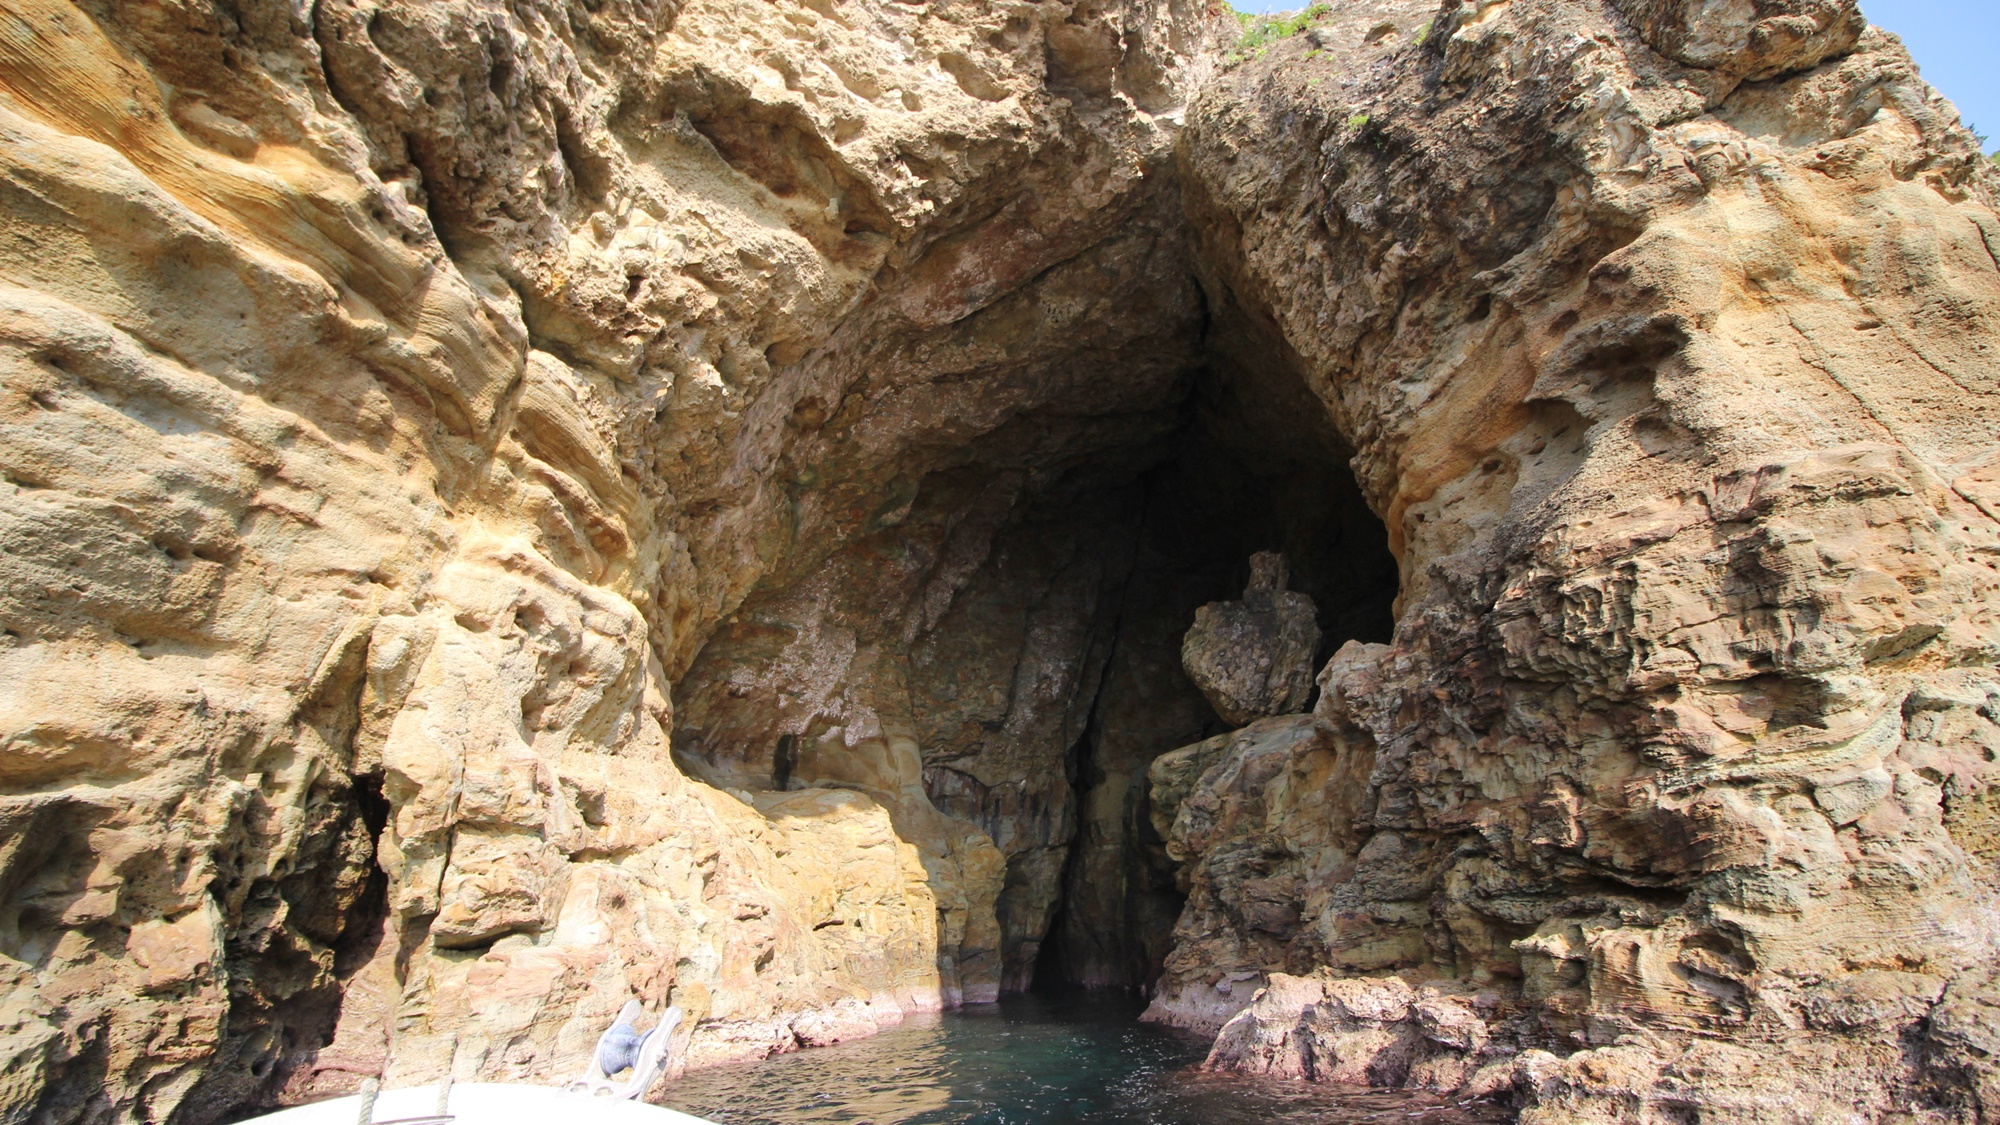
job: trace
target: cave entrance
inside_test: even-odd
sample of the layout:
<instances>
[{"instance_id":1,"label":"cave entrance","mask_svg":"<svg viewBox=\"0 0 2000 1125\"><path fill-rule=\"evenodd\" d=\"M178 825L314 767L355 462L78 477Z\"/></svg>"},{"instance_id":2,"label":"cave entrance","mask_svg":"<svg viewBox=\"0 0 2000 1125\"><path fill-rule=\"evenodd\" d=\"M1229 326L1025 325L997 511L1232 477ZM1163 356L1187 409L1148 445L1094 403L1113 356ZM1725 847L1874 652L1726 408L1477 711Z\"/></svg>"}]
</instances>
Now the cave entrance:
<instances>
[{"instance_id":1,"label":"cave entrance","mask_svg":"<svg viewBox=\"0 0 2000 1125\"><path fill-rule=\"evenodd\" d=\"M1180 667L1181 641L1202 604L1242 598L1254 552L1280 551L1289 563L1290 587L1313 598L1322 639L1314 669L1347 640L1388 641L1399 580L1385 530L1358 490L1346 446L1274 332L1182 275L1197 311L1138 350L1099 349L1082 361L1101 365L1065 403L1025 413L865 493L873 525L854 540L764 580L708 642L676 688L675 756L688 771L718 786L752 794L820 787L862 788L892 803L919 785L931 808L982 830L1005 856L997 948L958 955L958 971L977 958L1003 993L1039 987L1148 988L1159 975L1183 898L1147 805L1146 769L1156 756L1230 729ZM1119 365L1144 366L1142 376L1123 377Z\"/></svg>"},{"instance_id":2,"label":"cave entrance","mask_svg":"<svg viewBox=\"0 0 2000 1125\"><path fill-rule=\"evenodd\" d=\"M1181 668L1181 644L1200 605L1242 598L1255 552L1278 551L1289 563L1290 587L1313 598L1322 639L1314 671L1346 641L1388 642L1399 576L1383 525L1364 502L1348 463L1351 454L1276 348L1228 339L1208 350L1190 385L1184 420L1164 455L1124 488L1133 540L1122 583L1104 610L1111 637L1083 730L1064 758L1074 820L1053 899L1002 900L1003 909L1035 910L1024 932L1046 917L1042 938L1010 957L1008 988L1151 988L1161 969L1184 898L1151 814L1145 771L1158 755L1231 729Z\"/></svg>"}]
</instances>

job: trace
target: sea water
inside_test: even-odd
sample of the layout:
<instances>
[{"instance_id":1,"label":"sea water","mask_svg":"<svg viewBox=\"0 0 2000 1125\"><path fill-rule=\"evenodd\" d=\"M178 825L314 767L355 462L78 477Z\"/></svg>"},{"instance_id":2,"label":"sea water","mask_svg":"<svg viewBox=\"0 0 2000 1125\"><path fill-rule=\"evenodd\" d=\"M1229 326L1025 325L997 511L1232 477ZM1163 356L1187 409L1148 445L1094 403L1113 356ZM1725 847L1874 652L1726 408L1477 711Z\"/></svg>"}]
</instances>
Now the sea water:
<instances>
[{"instance_id":1,"label":"sea water","mask_svg":"<svg viewBox=\"0 0 2000 1125\"><path fill-rule=\"evenodd\" d=\"M1207 1040L1137 1021L1142 1003L1118 993L1076 993L1064 995L1025 995L952 1013L916 1017L867 1039L690 1073L670 1085L653 1100L724 1125L1337 1125L1397 1122L1418 1125L1480 1125L1512 1119L1494 1106L1452 1104L1420 1093L1342 1089L1267 1078L1206 1073L1198 1069Z\"/></svg>"}]
</instances>

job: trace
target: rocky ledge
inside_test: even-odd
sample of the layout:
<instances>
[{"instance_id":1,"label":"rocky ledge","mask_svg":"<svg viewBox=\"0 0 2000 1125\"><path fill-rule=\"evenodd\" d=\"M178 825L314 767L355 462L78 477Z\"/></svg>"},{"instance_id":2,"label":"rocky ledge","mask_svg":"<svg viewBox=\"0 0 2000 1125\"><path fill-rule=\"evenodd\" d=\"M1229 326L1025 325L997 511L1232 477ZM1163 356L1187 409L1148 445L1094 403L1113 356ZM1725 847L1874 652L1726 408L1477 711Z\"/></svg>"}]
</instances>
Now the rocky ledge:
<instances>
[{"instance_id":1,"label":"rocky ledge","mask_svg":"<svg viewBox=\"0 0 2000 1125\"><path fill-rule=\"evenodd\" d=\"M684 1010L686 1066L814 1045L1043 980L1151 990L1154 1017L1217 1034L1211 1066L1510 1098L1526 1121L2000 1122L2000 230L1993 169L1900 47L1843 0L1351 0L1254 30L1194 0L317 0L6 0L0 78L0 1121L205 1123L382 1079L566 1077L625 1001Z\"/></svg>"}]
</instances>

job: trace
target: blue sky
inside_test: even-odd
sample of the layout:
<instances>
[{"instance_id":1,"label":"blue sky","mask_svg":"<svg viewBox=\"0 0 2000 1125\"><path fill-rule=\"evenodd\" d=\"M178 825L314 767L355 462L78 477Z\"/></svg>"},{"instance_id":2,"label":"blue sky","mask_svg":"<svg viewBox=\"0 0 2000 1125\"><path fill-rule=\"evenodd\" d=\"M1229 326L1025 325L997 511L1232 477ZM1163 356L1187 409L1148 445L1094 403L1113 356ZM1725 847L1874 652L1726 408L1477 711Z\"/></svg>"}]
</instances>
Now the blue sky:
<instances>
[{"instance_id":1,"label":"blue sky","mask_svg":"<svg viewBox=\"0 0 2000 1125\"><path fill-rule=\"evenodd\" d=\"M1863 0L1862 9L1871 22L1902 37L1924 77L1957 105L1965 121L1989 135L1988 150L2000 147L2000 4L1990 0Z\"/></svg>"},{"instance_id":2,"label":"blue sky","mask_svg":"<svg viewBox=\"0 0 2000 1125\"><path fill-rule=\"evenodd\" d=\"M1862 0L1862 8L1870 21L1899 35L1910 49L1924 77L1957 105L1966 121L1989 135L1988 150L2000 148L2000 3L1995 0ZM1303 8L1301 0L1232 0L1239 10L1264 12Z\"/></svg>"}]
</instances>

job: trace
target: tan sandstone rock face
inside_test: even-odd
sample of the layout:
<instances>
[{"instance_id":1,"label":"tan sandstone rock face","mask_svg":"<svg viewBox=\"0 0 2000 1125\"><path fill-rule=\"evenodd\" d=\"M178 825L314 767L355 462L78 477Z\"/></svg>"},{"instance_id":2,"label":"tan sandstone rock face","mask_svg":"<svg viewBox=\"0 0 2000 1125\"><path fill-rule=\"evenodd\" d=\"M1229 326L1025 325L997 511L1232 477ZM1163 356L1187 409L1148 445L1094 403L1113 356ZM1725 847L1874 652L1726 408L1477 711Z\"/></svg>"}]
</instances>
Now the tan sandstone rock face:
<instances>
[{"instance_id":1,"label":"tan sandstone rock face","mask_svg":"<svg viewBox=\"0 0 2000 1125\"><path fill-rule=\"evenodd\" d=\"M1985 162L1897 45L1838 0L1351 2L1252 59L1229 55L1224 16L1186 0L907 3L897 0L0 1L0 1119L207 1122L360 1083L567 1077L627 1000L688 1012L687 1066L830 1042L1036 979L1157 987L1155 1016L1220 1032L1212 1065L1503 1094L1533 1121L1991 1121L2000 1110L1994 1031L2000 780L2000 223ZM1198 609L1244 589L1243 559L1281 551L1329 649L1315 708L1223 731L1180 657ZM1235 718L1305 705L1288 661L1281 696Z\"/></svg>"},{"instance_id":2,"label":"tan sandstone rock face","mask_svg":"<svg viewBox=\"0 0 2000 1125\"><path fill-rule=\"evenodd\" d=\"M1408 1021L1297 996L1293 978L1428 982L1483 999L1489 1033L1522 1053L1506 1077L1530 1121L1993 1121L1993 1061L1970 1028L1991 1009L2000 869L1991 860L1990 794L2000 777L1995 566L2000 534L1987 482L2000 438L2000 231L1985 163L1897 46L1841 5L1512 3L1353 5L1219 78L1196 102L1182 151L1185 191L1217 287L1269 313L1356 453L1355 470L1399 553L1404 578L1394 643L1346 647L1324 670L1316 713L1173 754L1152 775L1190 895L1154 1014L1200 1027L1232 1022L1214 1064L1338 1075L1370 1034L1386 1052L1421 1039Z\"/></svg>"},{"instance_id":3,"label":"tan sandstone rock face","mask_svg":"<svg viewBox=\"0 0 2000 1125\"><path fill-rule=\"evenodd\" d=\"M692 1064L841 1038L997 987L1002 856L986 832L928 799L907 716L864 698L812 729L796 789L716 789L674 762L677 690L704 716L695 656L760 583L809 599L796 581L902 519L917 481L954 465L1019 490L1054 451L1152 432L1144 406L1190 362L1173 344L1199 308L1159 200L1171 129L1208 17L1172 3L1114 8L734 3L111 3L7 2L0 54L0 490L0 731L4 785L5 1119L207 1121L249 1103L349 1089L362 1078L562 1078L627 998L690 1013ZM1142 335L1171 356L1102 396L1087 373ZM956 592L953 564L909 569L938 575L912 621L933 626ZM1028 414L1045 423L982 460L960 451ZM856 658L829 629L810 634L816 668Z\"/></svg>"},{"instance_id":4,"label":"tan sandstone rock face","mask_svg":"<svg viewBox=\"0 0 2000 1125\"><path fill-rule=\"evenodd\" d=\"M1250 1006L1226 1023L1217 1036L1206 1065L1286 1078L1377 1087L1416 1085L1458 1089L1467 1086L1491 1053L1489 1030L1473 1002L1430 988L1418 991L1398 977L1296 977L1274 973Z\"/></svg>"}]
</instances>

